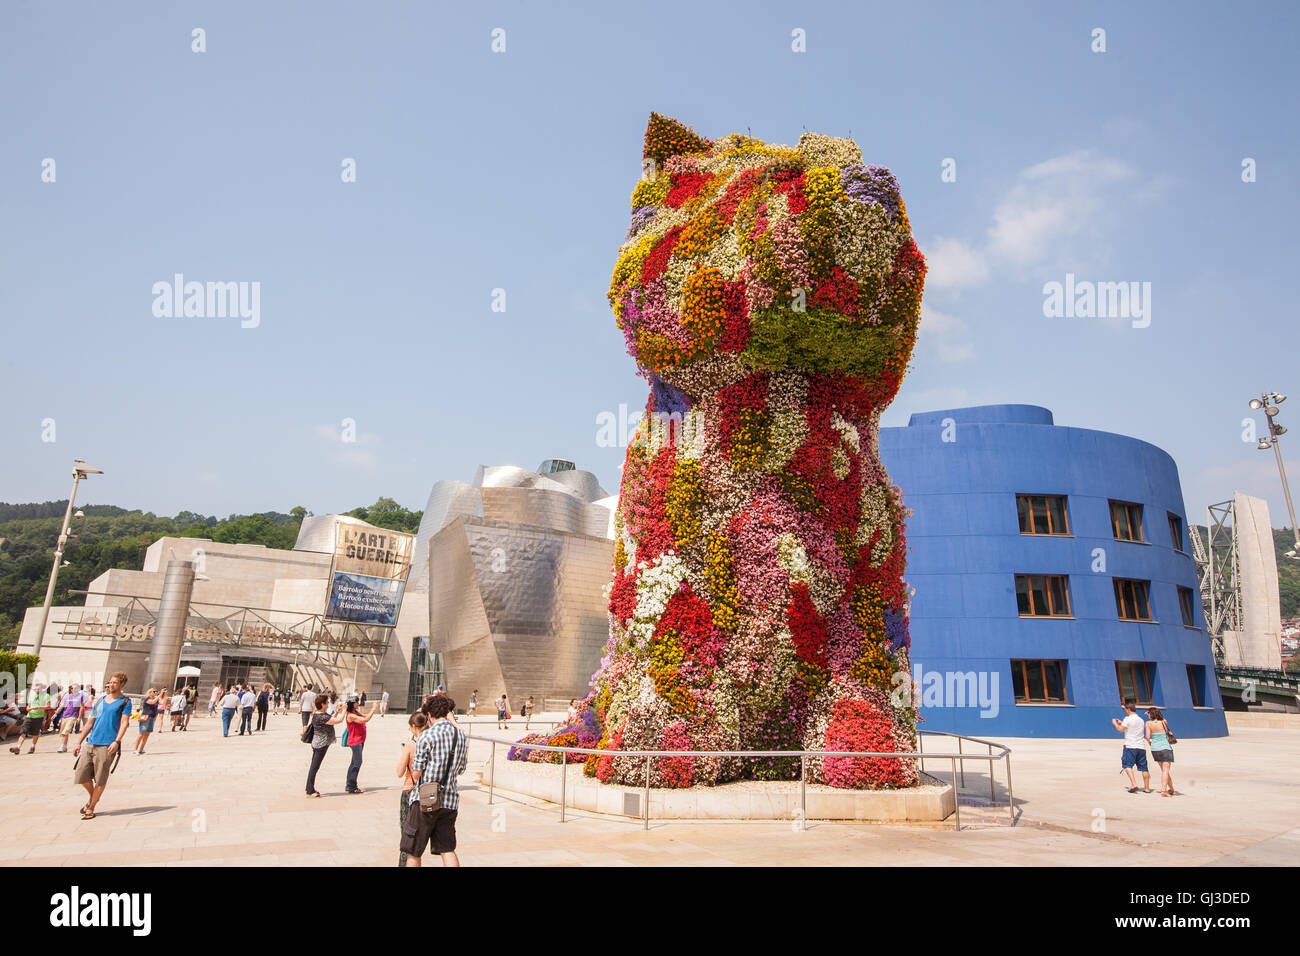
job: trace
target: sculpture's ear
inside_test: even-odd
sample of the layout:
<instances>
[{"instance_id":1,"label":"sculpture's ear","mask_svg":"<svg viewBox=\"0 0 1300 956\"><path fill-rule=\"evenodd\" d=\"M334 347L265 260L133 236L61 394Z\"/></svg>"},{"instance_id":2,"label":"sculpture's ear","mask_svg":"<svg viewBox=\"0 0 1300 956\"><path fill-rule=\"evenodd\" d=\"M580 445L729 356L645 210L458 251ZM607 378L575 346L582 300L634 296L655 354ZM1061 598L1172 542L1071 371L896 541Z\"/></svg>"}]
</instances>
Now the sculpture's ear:
<instances>
[{"instance_id":1,"label":"sculpture's ear","mask_svg":"<svg viewBox=\"0 0 1300 956\"><path fill-rule=\"evenodd\" d=\"M653 159L659 163L677 155L707 151L712 145L710 141L699 136L692 130L675 119L651 112L645 134L643 157Z\"/></svg>"}]
</instances>

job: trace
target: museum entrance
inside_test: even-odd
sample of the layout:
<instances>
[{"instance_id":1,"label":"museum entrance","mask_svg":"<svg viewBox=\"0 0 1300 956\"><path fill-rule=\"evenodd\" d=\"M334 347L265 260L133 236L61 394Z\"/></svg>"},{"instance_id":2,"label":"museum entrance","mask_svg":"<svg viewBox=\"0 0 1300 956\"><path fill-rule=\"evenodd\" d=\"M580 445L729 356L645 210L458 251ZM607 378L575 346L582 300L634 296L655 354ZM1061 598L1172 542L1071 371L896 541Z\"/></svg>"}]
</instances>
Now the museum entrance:
<instances>
[{"instance_id":1,"label":"museum entrance","mask_svg":"<svg viewBox=\"0 0 1300 956\"><path fill-rule=\"evenodd\" d=\"M228 657L222 659L221 674L219 679L223 687L229 687L232 683L247 684L255 690L260 690L263 683L269 683L274 687L289 689L291 681L291 666L283 662L269 659Z\"/></svg>"}]
</instances>

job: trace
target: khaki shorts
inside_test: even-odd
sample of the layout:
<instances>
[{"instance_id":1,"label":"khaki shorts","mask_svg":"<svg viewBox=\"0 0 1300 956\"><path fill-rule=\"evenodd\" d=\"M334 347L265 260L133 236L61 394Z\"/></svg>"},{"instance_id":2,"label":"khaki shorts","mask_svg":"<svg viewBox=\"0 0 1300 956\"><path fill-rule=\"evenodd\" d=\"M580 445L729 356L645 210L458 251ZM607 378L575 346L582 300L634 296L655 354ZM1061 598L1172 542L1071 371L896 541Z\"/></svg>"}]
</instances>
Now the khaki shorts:
<instances>
[{"instance_id":1,"label":"khaki shorts","mask_svg":"<svg viewBox=\"0 0 1300 956\"><path fill-rule=\"evenodd\" d=\"M104 787L108 782L113 758L109 754L109 745L92 746L84 745L76 760L74 782L80 784L93 782L95 786Z\"/></svg>"}]
</instances>

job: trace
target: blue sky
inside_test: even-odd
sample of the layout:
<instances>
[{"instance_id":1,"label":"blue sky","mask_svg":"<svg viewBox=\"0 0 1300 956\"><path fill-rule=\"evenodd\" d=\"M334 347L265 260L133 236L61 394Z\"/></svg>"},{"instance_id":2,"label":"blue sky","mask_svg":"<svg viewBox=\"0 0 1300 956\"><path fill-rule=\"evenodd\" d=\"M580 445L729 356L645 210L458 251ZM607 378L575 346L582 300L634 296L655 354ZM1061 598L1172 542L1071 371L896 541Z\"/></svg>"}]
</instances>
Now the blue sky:
<instances>
[{"instance_id":1,"label":"blue sky","mask_svg":"<svg viewBox=\"0 0 1300 956\"><path fill-rule=\"evenodd\" d=\"M710 137L738 131L789 144L805 129L856 138L867 161L894 169L931 270L915 364L884 424L903 424L911 412L967 404L1019 402L1051 406L1059 423L1121 432L1159 444L1177 460L1191 518L1238 489L1268 498L1276 527L1287 523L1273 456L1241 440L1248 399L1265 388L1297 394L1279 420L1300 426L1292 279L1297 253L1296 7L1285 4L727 4L325 3L49 4L13 1L0 7L0 409L0 501L62 498L74 456L104 468L81 499L168 513L347 509L387 494L417 509L437 478L470 478L479 462L534 466L545 457L571 457L615 492L623 449L597 446L597 415L646 398L603 297L640 170L641 135L651 109L676 116ZM189 280L260 282L260 321L155 317L153 285L180 272ZM1043 284L1076 279L1151 283L1151 323L1043 316ZM356 183L340 181L345 158L356 160ZM1256 160L1257 182L1242 182L1242 161ZM493 289L506 290L506 312L492 312ZM1105 29L1106 53L1092 52L1094 28ZM956 182L940 181L946 158L956 160ZM791 51L793 30L805 31L806 53ZM490 50L496 27L505 29L505 53ZM192 51L194 28L205 30L206 52ZM41 182L44 159L55 160L55 182ZM343 420L354 420L356 441L341 441Z\"/></svg>"}]
</instances>

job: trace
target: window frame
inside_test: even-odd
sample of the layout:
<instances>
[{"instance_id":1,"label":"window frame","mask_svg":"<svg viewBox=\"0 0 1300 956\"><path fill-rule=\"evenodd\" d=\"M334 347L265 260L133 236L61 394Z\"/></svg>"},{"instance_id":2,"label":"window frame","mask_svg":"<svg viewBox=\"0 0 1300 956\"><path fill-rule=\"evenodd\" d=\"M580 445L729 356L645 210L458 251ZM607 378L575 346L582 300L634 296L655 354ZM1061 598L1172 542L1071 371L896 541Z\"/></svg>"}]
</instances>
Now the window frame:
<instances>
[{"instance_id":1,"label":"window frame","mask_svg":"<svg viewBox=\"0 0 1300 956\"><path fill-rule=\"evenodd\" d=\"M1016 493L1018 527L1021 535L1028 536L1053 537L1072 537L1069 518L1068 495L1025 493ZM1061 504L1061 511L1064 524L1064 531L1050 530L1046 532L1039 532L1035 530L1026 531L1020 525L1020 502L1024 499L1027 503L1030 528L1034 525L1033 499L1043 499L1049 525L1049 528L1052 522L1052 513L1047 499L1058 499Z\"/></svg>"},{"instance_id":2,"label":"window frame","mask_svg":"<svg viewBox=\"0 0 1300 956\"><path fill-rule=\"evenodd\" d=\"M1193 590L1183 586L1177 586L1180 610L1183 626L1190 628L1197 628L1195 620L1195 599Z\"/></svg>"},{"instance_id":3,"label":"window frame","mask_svg":"<svg viewBox=\"0 0 1300 956\"><path fill-rule=\"evenodd\" d=\"M1124 542L1146 544L1143 522L1144 518L1144 506L1138 502L1131 502L1118 499L1109 499L1110 516L1113 536L1114 540ZM1117 515L1117 507L1124 509L1126 522L1129 530L1133 530L1133 515L1128 509L1137 508L1136 537L1121 537Z\"/></svg>"},{"instance_id":4,"label":"window frame","mask_svg":"<svg viewBox=\"0 0 1300 956\"><path fill-rule=\"evenodd\" d=\"M1036 573L1014 573L1018 616L1022 619L1069 619L1073 617L1068 574ZM1033 578L1043 578L1043 590L1048 602L1048 612L1044 614L1034 613L1034 596ZM1063 583L1063 590L1065 602L1065 613L1057 614L1053 612L1054 602L1052 590L1050 583L1051 579L1060 579ZM1026 579L1031 613L1020 613L1019 598L1020 592L1019 583L1022 578Z\"/></svg>"},{"instance_id":5,"label":"window frame","mask_svg":"<svg viewBox=\"0 0 1300 956\"><path fill-rule=\"evenodd\" d=\"M1133 699L1137 707L1154 706L1154 667L1151 662L1143 661L1124 661L1116 660L1115 664L1117 683L1121 704L1128 699L1125 695L1124 684L1121 675L1121 668L1129 667L1134 689ZM1137 679L1139 665L1145 687L1140 689ZM1140 692L1143 688L1146 693L1145 700Z\"/></svg>"},{"instance_id":6,"label":"window frame","mask_svg":"<svg viewBox=\"0 0 1300 956\"><path fill-rule=\"evenodd\" d=\"M1176 552L1183 554L1187 553L1183 546L1184 536L1184 522L1180 516L1172 512L1167 512L1170 527L1171 539L1174 542L1173 547Z\"/></svg>"},{"instance_id":7,"label":"window frame","mask_svg":"<svg viewBox=\"0 0 1300 956\"><path fill-rule=\"evenodd\" d=\"M1067 668L1065 659L1013 659L1009 661L1012 678L1012 690L1014 703L1018 706L1024 705L1041 706L1070 706L1070 697L1066 678ZM1061 700L1048 699L1045 665L1050 663L1057 664L1060 676ZM1028 668L1030 664L1038 666L1044 693L1044 699L1036 700L1029 697L1029 679ZM1025 695L1022 699L1016 691L1016 673L1020 673L1020 687Z\"/></svg>"},{"instance_id":8,"label":"window frame","mask_svg":"<svg viewBox=\"0 0 1300 956\"><path fill-rule=\"evenodd\" d=\"M1112 581L1115 595L1118 620L1126 622L1143 623L1158 623L1152 615L1151 604L1151 581L1142 579L1133 579L1114 577ZM1146 617L1129 617L1124 614L1125 610L1121 592L1124 584L1135 585L1141 584L1144 588ZM1134 591L1134 609L1138 611L1136 596L1136 591Z\"/></svg>"},{"instance_id":9,"label":"window frame","mask_svg":"<svg viewBox=\"0 0 1300 956\"><path fill-rule=\"evenodd\" d=\"M1200 665L1187 664L1186 669L1194 708L1200 708L1210 706L1205 703L1201 688L1205 678L1204 667Z\"/></svg>"}]
</instances>

